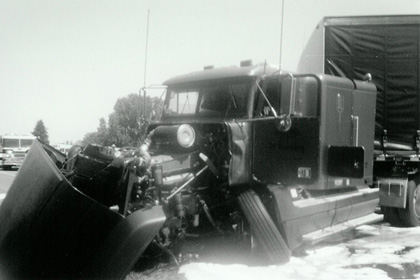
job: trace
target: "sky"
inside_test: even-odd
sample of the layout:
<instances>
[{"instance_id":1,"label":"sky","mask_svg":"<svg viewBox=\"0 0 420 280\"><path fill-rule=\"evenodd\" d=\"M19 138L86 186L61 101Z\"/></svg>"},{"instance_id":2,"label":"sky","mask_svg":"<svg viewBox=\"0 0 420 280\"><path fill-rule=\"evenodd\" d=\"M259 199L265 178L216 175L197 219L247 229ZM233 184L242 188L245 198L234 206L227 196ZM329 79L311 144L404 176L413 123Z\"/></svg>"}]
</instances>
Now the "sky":
<instances>
[{"instance_id":1,"label":"sky","mask_svg":"<svg viewBox=\"0 0 420 280\"><path fill-rule=\"evenodd\" d=\"M420 14L420 0L284 0L284 16L282 22L282 0L184 0L153 0L65 0L0 0L0 115L0 134L31 134L38 120L42 120L48 130L50 142L54 144L83 139L86 133L96 131L101 117L107 119L118 99L137 92L145 85L160 84L174 76L200 70L209 64L218 67L239 65L240 61L251 59L255 63L265 62L281 66L285 70L295 71L302 51L316 26L324 16L399 14ZM149 30L147 27L149 14Z\"/></svg>"}]
</instances>

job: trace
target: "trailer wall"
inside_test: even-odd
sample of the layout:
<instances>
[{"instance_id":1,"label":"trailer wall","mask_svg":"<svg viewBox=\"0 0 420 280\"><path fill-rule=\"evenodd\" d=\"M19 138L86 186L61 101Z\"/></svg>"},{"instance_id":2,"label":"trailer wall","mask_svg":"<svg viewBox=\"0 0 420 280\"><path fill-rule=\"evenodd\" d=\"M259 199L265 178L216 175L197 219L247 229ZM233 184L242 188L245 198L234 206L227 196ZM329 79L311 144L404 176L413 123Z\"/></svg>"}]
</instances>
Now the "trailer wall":
<instances>
[{"instance_id":1,"label":"trailer wall","mask_svg":"<svg viewBox=\"0 0 420 280\"><path fill-rule=\"evenodd\" d=\"M383 16L361 17L330 17L324 18L315 30L304 51L299 64L300 71L322 73L362 80L366 73L372 74L372 81L378 89L376 112L375 139L380 140L385 129L388 133L388 141L404 145L409 149L413 148L414 137L420 128L420 15L414 16Z\"/></svg>"}]
</instances>

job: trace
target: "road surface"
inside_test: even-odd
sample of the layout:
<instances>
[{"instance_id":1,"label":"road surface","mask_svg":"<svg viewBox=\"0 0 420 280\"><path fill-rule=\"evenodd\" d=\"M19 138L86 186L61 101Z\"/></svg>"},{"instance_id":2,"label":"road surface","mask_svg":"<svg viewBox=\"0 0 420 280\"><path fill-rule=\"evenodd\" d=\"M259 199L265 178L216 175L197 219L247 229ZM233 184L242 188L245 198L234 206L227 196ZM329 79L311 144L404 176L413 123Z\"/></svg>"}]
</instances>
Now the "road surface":
<instances>
[{"instance_id":1,"label":"road surface","mask_svg":"<svg viewBox=\"0 0 420 280\"><path fill-rule=\"evenodd\" d=\"M1 202L4 198L13 180L17 173L17 170L15 169L7 171L1 170L0 171L0 205L1 203Z\"/></svg>"}]
</instances>

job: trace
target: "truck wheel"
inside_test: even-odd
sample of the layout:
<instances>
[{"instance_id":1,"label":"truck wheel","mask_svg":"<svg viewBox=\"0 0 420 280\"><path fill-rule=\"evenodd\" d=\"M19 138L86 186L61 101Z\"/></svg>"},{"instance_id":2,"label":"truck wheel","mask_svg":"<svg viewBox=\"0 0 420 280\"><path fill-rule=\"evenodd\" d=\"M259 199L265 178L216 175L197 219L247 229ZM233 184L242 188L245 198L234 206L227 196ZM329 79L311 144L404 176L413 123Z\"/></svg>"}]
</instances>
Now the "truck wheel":
<instances>
[{"instance_id":1,"label":"truck wheel","mask_svg":"<svg viewBox=\"0 0 420 280\"><path fill-rule=\"evenodd\" d=\"M384 215L384 221L390 223L391 226L401 226L401 220L399 214L398 208L393 207L381 206L381 211Z\"/></svg>"},{"instance_id":2,"label":"truck wheel","mask_svg":"<svg viewBox=\"0 0 420 280\"><path fill-rule=\"evenodd\" d=\"M420 225L420 185L416 185L416 183L412 180L408 183L407 194L407 199L406 208L400 208L398 209L401 220L405 226L415 227Z\"/></svg>"},{"instance_id":3,"label":"truck wheel","mask_svg":"<svg viewBox=\"0 0 420 280\"><path fill-rule=\"evenodd\" d=\"M267 256L270 262L274 264L280 264L288 262L291 254L291 252L274 223L258 195L253 190L249 190L239 195L238 200L241 208L251 227L251 231L255 234L255 238L263 251Z\"/></svg>"}]
</instances>

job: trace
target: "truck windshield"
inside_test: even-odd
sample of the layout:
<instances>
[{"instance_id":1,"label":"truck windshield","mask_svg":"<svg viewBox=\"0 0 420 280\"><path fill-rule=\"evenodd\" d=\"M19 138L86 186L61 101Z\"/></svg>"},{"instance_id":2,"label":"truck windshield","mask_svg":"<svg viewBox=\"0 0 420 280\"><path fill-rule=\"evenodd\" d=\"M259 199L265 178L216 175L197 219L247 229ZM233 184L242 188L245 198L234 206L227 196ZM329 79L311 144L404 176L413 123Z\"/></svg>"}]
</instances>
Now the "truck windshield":
<instances>
[{"instance_id":1,"label":"truck windshield","mask_svg":"<svg viewBox=\"0 0 420 280\"><path fill-rule=\"evenodd\" d=\"M34 140L32 139L21 139L21 147L24 148L29 148L32 144Z\"/></svg>"},{"instance_id":2,"label":"truck windshield","mask_svg":"<svg viewBox=\"0 0 420 280\"><path fill-rule=\"evenodd\" d=\"M234 83L230 84L216 85L213 84L209 85L177 87L171 88L169 86L163 114L163 117L170 117L188 115L196 117L222 117L226 118L239 117L245 117L247 110L247 105L251 87L251 83Z\"/></svg>"},{"instance_id":3,"label":"truck windshield","mask_svg":"<svg viewBox=\"0 0 420 280\"><path fill-rule=\"evenodd\" d=\"M35 139L19 138L3 138L2 141L3 148L29 148L32 144L34 140Z\"/></svg>"},{"instance_id":4,"label":"truck windshield","mask_svg":"<svg viewBox=\"0 0 420 280\"><path fill-rule=\"evenodd\" d=\"M14 148L19 147L19 139L3 139L3 147L6 148Z\"/></svg>"}]
</instances>

